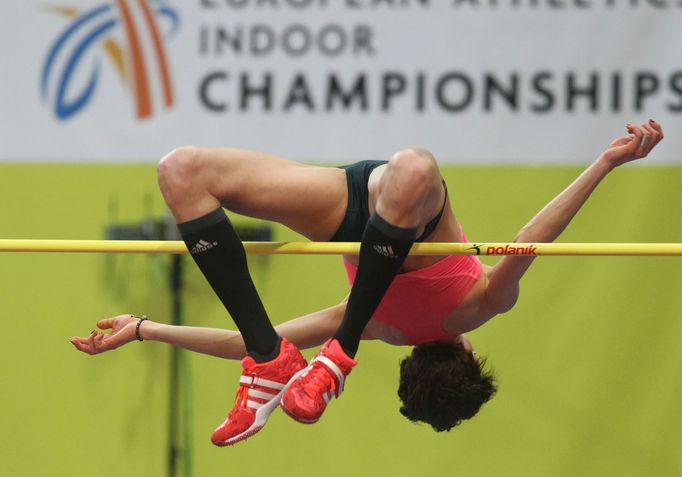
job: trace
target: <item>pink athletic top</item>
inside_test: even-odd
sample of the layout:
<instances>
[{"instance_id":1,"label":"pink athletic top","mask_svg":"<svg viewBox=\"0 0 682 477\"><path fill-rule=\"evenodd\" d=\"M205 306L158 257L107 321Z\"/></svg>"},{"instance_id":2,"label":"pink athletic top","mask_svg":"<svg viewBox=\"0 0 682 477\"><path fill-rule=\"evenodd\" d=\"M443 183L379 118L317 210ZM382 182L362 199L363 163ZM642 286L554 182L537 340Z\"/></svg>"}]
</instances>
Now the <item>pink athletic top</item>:
<instances>
[{"instance_id":1,"label":"pink athletic top","mask_svg":"<svg viewBox=\"0 0 682 477\"><path fill-rule=\"evenodd\" d=\"M405 338L405 344L412 345L433 341L452 339L450 335L443 330L442 324L447 315L463 301L481 275L481 264L476 256L451 255L425 268L398 274L395 278L374 314L372 320L384 323L398 330ZM357 267L344 259L344 264L351 287L355 279Z\"/></svg>"}]
</instances>

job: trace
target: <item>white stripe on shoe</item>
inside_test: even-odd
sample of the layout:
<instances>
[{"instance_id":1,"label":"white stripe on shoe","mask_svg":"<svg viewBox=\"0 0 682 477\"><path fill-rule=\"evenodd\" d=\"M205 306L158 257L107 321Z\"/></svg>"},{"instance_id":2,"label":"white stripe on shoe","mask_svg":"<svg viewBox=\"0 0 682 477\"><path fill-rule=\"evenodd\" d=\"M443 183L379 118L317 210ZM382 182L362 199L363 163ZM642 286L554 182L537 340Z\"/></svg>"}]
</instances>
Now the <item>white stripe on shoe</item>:
<instances>
[{"instance_id":1,"label":"white stripe on shoe","mask_svg":"<svg viewBox=\"0 0 682 477\"><path fill-rule=\"evenodd\" d=\"M253 409L258 409L264 405L266 403L262 403L249 399L247 401L247 406Z\"/></svg>"},{"instance_id":2,"label":"white stripe on shoe","mask_svg":"<svg viewBox=\"0 0 682 477\"><path fill-rule=\"evenodd\" d=\"M250 396L256 397L269 401L276 398L277 394L273 394L255 389L250 388L248 391L249 398Z\"/></svg>"},{"instance_id":3,"label":"white stripe on shoe","mask_svg":"<svg viewBox=\"0 0 682 477\"><path fill-rule=\"evenodd\" d=\"M337 398L340 396L343 391L345 381L345 377L343 373L337 365L333 361L322 354L320 354L311 361L311 366L313 362L318 361L322 364L327 368L336 376L338 385L335 394Z\"/></svg>"},{"instance_id":4,"label":"white stripe on shoe","mask_svg":"<svg viewBox=\"0 0 682 477\"><path fill-rule=\"evenodd\" d=\"M282 390L286 385L286 383L277 382L254 376L246 376L242 375L240 378L240 383L251 385L251 386L256 385L266 387L277 390Z\"/></svg>"},{"instance_id":5,"label":"white stripe on shoe","mask_svg":"<svg viewBox=\"0 0 682 477\"><path fill-rule=\"evenodd\" d=\"M245 384L249 384L253 383L259 385L264 385L262 384L257 384L257 381L271 383L266 386L269 388L274 388L276 384L279 392L275 394L270 393L259 390L252 387L247 388L247 400L246 405L254 410L258 410L264 406L268 408L272 407L272 409L276 408L283 391L285 384L281 384L281 388L279 388L280 383L263 379L246 376L241 376L239 381ZM250 398L258 398L263 400L266 402L260 402ZM272 406L273 400L276 404L273 408ZM269 416L269 412L265 417Z\"/></svg>"},{"instance_id":6,"label":"white stripe on shoe","mask_svg":"<svg viewBox=\"0 0 682 477\"><path fill-rule=\"evenodd\" d=\"M220 445L230 445L247 438L259 431L266 423L270 415L280 404L281 397L284 393L284 388L265 403L261 403L247 398L247 406L255 410L255 419L251 426L243 432L221 442ZM219 428L228 423L229 417L218 427ZM249 395L253 394L255 398L254 389L249 389ZM247 382L251 382L251 379L247 377Z\"/></svg>"}]
</instances>

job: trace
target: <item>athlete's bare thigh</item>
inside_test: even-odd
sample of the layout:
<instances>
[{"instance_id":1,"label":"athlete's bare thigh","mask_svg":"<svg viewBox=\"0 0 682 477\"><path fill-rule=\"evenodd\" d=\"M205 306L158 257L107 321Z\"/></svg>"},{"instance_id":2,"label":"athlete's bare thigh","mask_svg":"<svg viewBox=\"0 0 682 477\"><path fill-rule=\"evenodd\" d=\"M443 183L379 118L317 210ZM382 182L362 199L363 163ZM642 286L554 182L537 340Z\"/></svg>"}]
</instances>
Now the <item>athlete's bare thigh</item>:
<instances>
[{"instance_id":1,"label":"athlete's bare thigh","mask_svg":"<svg viewBox=\"0 0 682 477\"><path fill-rule=\"evenodd\" d=\"M347 189L345 171L334 167L321 167L302 164L269 154L255 151L221 148L221 149L200 149L201 162L206 161L215 178L211 181L211 193L229 210L252 217L276 221L313 240L327 240L335 233L342 221L347 207Z\"/></svg>"},{"instance_id":2,"label":"athlete's bare thigh","mask_svg":"<svg viewBox=\"0 0 682 477\"><path fill-rule=\"evenodd\" d=\"M446 192L444 188L438 188L438 193L434 195L433 199L429 201L429 206L426 208L417 232L418 237L422 234L427 223L437 215L445 200L445 208L442 216L435 230L423 241L428 242L461 242L462 238L460 227L451 206L449 194L446 198ZM368 187L369 189L369 203L370 211L373 213L380 191L379 183L388 165L384 165L376 168L370 175ZM426 267L435 263L442 259L444 256L409 256L402 267L404 271L414 270Z\"/></svg>"}]
</instances>

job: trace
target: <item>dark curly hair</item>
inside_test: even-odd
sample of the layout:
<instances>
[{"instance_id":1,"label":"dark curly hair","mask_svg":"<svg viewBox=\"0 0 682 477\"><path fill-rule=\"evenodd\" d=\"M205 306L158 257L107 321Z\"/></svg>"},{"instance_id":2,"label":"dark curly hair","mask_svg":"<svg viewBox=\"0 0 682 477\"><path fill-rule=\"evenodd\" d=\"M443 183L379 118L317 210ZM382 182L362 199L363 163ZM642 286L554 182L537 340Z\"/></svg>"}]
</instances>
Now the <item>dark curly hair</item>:
<instances>
[{"instance_id":1,"label":"dark curly hair","mask_svg":"<svg viewBox=\"0 0 682 477\"><path fill-rule=\"evenodd\" d=\"M458 342L439 341L415 346L411 354L400 362L400 380L398 394L402 402L401 413L411 421L416 422L420 421L428 423L438 432L448 431L463 420L469 419L477 413L482 405L494 395L497 389L493 374L485 369L485 360L477 359Z\"/></svg>"}]
</instances>

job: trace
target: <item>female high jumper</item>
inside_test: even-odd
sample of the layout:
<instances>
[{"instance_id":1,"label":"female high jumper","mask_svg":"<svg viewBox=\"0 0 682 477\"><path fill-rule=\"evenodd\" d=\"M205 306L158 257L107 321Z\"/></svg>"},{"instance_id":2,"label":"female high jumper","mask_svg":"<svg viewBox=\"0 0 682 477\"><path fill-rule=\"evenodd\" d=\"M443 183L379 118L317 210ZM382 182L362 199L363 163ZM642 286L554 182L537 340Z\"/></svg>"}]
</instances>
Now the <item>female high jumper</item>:
<instances>
[{"instance_id":1,"label":"female high jumper","mask_svg":"<svg viewBox=\"0 0 682 477\"><path fill-rule=\"evenodd\" d=\"M393 345L414 345L412 353L401 362L398 394L402 401L401 413L411 420L427 422L437 431L447 430L476 414L497 388L464 334L513 307L519 295L519 281L534 260L534 256L505 256L494 266L482 265L475 256L407 256L414 242L466 242L466 238L452 210L447 189L431 153L418 149L400 151L388 161L366 161L340 168L308 166L259 152L230 149L207 149L187 146L175 150L159 161L158 183L191 255L240 330L169 326L129 314L103 320L96 325L111 332L70 338L75 347L88 354L98 354L137 339L159 341L222 358L241 360L243 370L233 409L212 435L214 445L231 445L258 432L278 405L295 420L305 423L317 422L332 397L338 397L353 366L360 339L378 339ZM241 214L278 222L314 241L361 241L360 255L343 257L352 289L342 303L273 327L250 277L243 245L222 208ZM600 182L617 166L647 156L663 137L661 125L652 120L641 125L627 125L628 134L618 138L571 184L535 216L514 238L517 243L550 243L560 235ZM298 351L323 344L309 365Z\"/></svg>"}]
</instances>

